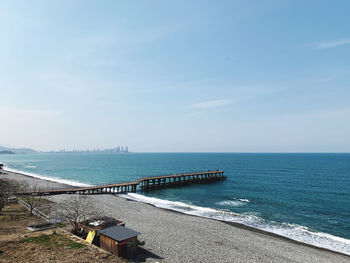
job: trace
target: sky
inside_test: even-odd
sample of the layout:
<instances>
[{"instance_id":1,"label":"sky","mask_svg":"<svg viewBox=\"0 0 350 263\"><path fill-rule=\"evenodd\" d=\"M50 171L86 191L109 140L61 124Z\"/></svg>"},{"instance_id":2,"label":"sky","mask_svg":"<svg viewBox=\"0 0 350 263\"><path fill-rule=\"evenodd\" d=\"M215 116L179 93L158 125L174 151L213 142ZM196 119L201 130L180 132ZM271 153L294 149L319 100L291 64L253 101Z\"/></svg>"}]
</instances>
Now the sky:
<instances>
[{"instance_id":1,"label":"sky","mask_svg":"<svg viewBox=\"0 0 350 263\"><path fill-rule=\"evenodd\" d=\"M129 150L135 152L350 152L350 1L299 0L195 1L140 0L136 1L43 0L23 1L1 0L0 8L0 145L15 147L26 147L43 150L112 148L118 146L129 146Z\"/></svg>"}]
</instances>

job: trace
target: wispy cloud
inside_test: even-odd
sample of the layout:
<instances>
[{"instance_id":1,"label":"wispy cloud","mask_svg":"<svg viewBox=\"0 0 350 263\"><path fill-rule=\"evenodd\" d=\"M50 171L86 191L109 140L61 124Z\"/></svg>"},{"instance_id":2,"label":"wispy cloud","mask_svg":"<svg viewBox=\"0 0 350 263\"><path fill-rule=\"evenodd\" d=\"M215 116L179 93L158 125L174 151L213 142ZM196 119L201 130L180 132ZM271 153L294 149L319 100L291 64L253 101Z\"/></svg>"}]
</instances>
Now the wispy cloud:
<instances>
[{"instance_id":1,"label":"wispy cloud","mask_svg":"<svg viewBox=\"0 0 350 263\"><path fill-rule=\"evenodd\" d=\"M219 100L216 100L206 101L198 103L197 103L190 105L194 108L200 109L213 108L222 106L231 104L233 103L232 100L228 99L223 99Z\"/></svg>"},{"instance_id":2,"label":"wispy cloud","mask_svg":"<svg viewBox=\"0 0 350 263\"><path fill-rule=\"evenodd\" d=\"M333 48L341 46L350 44L350 38L346 39L338 40L331 41L329 41L314 43L310 43L306 45L311 46L317 49L326 49Z\"/></svg>"}]
</instances>

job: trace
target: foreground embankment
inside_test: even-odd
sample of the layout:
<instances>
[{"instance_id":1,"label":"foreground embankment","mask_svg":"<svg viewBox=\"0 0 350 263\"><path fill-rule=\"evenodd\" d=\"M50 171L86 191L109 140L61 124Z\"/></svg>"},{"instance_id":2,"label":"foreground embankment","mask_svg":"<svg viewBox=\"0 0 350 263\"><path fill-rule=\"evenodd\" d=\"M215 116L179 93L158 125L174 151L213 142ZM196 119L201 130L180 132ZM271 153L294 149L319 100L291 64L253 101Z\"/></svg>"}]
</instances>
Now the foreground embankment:
<instances>
[{"instance_id":1,"label":"foreground embankment","mask_svg":"<svg viewBox=\"0 0 350 263\"><path fill-rule=\"evenodd\" d=\"M144 248L155 255L147 261L154 262L158 261L171 262L350 262L350 257L341 254L299 243L260 231L256 231L237 225L233 226L223 222L179 213L155 207L144 203L131 201L117 196L107 194L90 196L107 215L124 221L128 227L142 233L140 240L145 241ZM0 175L36 184L40 187L63 187L59 184L10 172L6 175ZM60 201L67 197L66 194L48 197L54 201Z\"/></svg>"}]
</instances>

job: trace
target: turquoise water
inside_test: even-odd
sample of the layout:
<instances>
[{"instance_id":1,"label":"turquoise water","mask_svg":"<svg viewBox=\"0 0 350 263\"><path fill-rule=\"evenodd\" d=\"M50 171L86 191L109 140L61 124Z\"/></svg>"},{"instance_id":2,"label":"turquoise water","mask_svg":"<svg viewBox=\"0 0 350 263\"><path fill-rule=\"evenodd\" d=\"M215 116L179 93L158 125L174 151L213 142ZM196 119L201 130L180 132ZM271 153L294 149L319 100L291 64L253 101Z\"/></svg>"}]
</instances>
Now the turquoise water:
<instances>
[{"instance_id":1,"label":"turquoise water","mask_svg":"<svg viewBox=\"0 0 350 263\"><path fill-rule=\"evenodd\" d=\"M198 153L96 154L64 153L60 154L8 155L0 156L0 160L9 168L49 178L55 181L66 182L76 185L132 181L141 177L187 172L223 169L228 180L208 185L194 185L181 188L164 189L145 193L129 194L125 197L190 214L240 223L282 235L293 239L350 254L350 154L249 154L227 153Z\"/></svg>"}]
</instances>

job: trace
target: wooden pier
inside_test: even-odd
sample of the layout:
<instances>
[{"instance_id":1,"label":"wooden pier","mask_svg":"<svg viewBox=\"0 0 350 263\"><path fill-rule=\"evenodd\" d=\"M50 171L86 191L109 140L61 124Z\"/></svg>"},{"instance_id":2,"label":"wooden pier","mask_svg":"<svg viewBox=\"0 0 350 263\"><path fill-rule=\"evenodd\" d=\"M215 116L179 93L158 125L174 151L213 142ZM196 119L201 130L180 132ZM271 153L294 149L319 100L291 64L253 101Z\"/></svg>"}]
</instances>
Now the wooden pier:
<instances>
[{"instance_id":1,"label":"wooden pier","mask_svg":"<svg viewBox=\"0 0 350 263\"><path fill-rule=\"evenodd\" d=\"M224 171L216 170L217 171L212 171L189 173L170 175L150 177L145 177L138 180L134 182L120 183L101 185L86 187L67 188L57 189L50 189L30 191L26 191L18 193L20 195L44 195L67 194L113 194L129 192L136 192L138 188L145 191L163 188L178 187L191 184L206 183L211 183L216 181L225 180Z\"/></svg>"}]
</instances>

